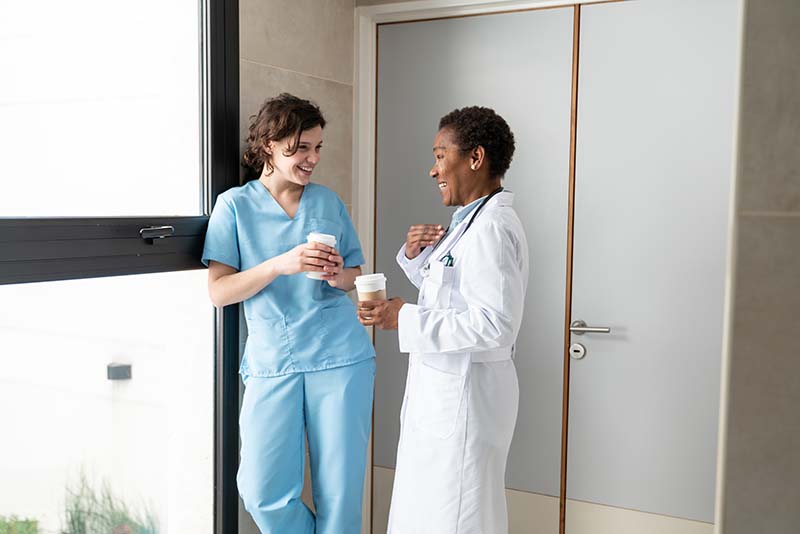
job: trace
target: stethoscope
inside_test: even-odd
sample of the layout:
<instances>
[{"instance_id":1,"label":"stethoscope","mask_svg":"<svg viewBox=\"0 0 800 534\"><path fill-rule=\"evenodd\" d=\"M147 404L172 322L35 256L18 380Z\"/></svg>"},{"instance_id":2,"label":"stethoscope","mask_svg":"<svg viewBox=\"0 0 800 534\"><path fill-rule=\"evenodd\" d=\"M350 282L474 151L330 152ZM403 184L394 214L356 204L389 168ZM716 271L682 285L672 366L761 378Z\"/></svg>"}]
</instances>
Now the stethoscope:
<instances>
[{"instance_id":1,"label":"stethoscope","mask_svg":"<svg viewBox=\"0 0 800 534\"><path fill-rule=\"evenodd\" d=\"M485 197L472 214L467 225L457 238L451 243L447 253L438 260L443 263L445 267L452 267L454 264L454 258L452 255L452 251L455 246L471 226L479 212L488 202L495 195L503 191L503 187L501 186ZM437 244L431 252L431 257L441 242L443 242L444 238ZM445 231L445 237L449 231L450 226ZM425 267L429 268L429 264Z\"/></svg>"}]
</instances>

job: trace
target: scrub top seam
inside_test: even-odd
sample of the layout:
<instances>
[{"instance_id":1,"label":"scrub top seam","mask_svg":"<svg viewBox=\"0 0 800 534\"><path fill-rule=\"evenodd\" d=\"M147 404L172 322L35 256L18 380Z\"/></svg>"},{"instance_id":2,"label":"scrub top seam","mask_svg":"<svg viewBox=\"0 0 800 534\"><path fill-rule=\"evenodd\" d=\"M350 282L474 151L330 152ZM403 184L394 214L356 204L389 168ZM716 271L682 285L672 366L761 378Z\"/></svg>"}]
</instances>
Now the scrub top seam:
<instances>
[{"instance_id":1,"label":"scrub top seam","mask_svg":"<svg viewBox=\"0 0 800 534\"><path fill-rule=\"evenodd\" d=\"M263 378L272 378L296 374L316 372L331 369L353 365L371 359L375 359L375 355L371 355L362 358L335 363L307 369L296 369L274 373L248 373L248 377Z\"/></svg>"}]
</instances>

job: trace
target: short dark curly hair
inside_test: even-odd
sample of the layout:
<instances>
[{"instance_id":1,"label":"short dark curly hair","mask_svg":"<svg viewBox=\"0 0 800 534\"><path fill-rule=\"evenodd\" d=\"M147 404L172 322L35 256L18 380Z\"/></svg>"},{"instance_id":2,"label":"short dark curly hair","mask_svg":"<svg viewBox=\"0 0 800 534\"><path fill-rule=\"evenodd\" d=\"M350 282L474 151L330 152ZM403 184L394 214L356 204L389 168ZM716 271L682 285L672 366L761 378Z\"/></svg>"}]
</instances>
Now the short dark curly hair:
<instances>
[{"instance_id":1,"label":"short dark curly hair","mask_svg":"<svg viewBox=\"0 0 800 534\"><path fill-rule=\"evenodd\" d=\"M503 177L508 169L512 160L515 148L514 136L506 121L491 108L471 106L454 110L441 118L439 122L439 130L445 128L453 132L456 142L462 150L468 151L480 146L484 148L489 165L489 171L492 178Z\"/></svg>"},{"instance_id":2,"label":"short dark curly hair","mask_svg":"<svg viewBox=\"0 0 800 534\"><path fill-rule=\"evenodd\" d=\"M288 149L283 154L289 157L297 152L301 133L317 126L325 127L326 121L317 105L311 101L303 99L288 93L282 93L277 96L269 99L261 106L257 115L250 117L249 133L246 141L247 145L242 157L242 164L245 169L245 179L250 180L259 178L265 166L268 175L274 171L270 155L266 153L265 147L269 142L291 137L292 141Z\"/></svg>"}]
</instances>

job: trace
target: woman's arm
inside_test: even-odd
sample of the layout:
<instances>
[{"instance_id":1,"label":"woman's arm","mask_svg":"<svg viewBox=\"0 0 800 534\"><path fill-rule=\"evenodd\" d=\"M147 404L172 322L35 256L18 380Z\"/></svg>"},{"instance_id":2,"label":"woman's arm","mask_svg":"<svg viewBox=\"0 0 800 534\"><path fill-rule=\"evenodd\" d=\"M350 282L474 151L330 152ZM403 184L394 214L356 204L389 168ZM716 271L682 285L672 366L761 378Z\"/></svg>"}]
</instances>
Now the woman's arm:
<instances>
[{"instance_id":1,"label":"woman's arm","mask_svg":"<svg viewBox=\"0 0 800 534\"><path fill-rule=\"evenodd\" d=\"M423 224L421 225L413 225L409 228L406 241L400 249L396 257L396 261L408 278L416 288L420 289L423 279L419 269L424 265L437 242L444 237L445 231L441 225Z\"/></svg>"},{"instance_id":2,"label":"woman's arm","mask_svg":"<svg viewBox=\"0 0 800 534\"><path fill-rule=\"evenodd\" d=\"M459 272L460 277L458 289L466 305L465 309L445 308L430 308L404 303L397 311L398 339L401 352L441 353L475 352L510 346L514 343L521 323L527 279L527 253L515 233L522 230L495 218L481 217L468 233L469 246L460 247L455 267Z\"/></svg>"},{"instance_id":3,"label":"woman's arm","mask_svg":"<svg viewBox=\"0 0 800 534\"><path fill-rule=\"evenodd\" d=\"M362 271L360 266L342 269L340 265L333 268L329 267L325 269L326 273L323 277L323 279L327 280L330 286L346 292L352 291L355 287L355 278L361 275ZM337 271L333 271L333 269L341 269Z\"/></svg>"},{"instance_id":4,"label":"woman's arm","mask_svg":"<svg viewBox=\"0 0 800 534\"><path fill-rule=\"evenodd\" d=\"M260 264L241 272L226 264L211 260L209 264L208 291L213 304L217 307L221 307L243 301L253 296L271 283L280 275L290 275L302 272L325 272L336 265L334 259L339 257L335 250L320 243L304 243L283 254L265 261Z\"/></svg>"},{"instance_id":5,"label":"woman's arm","mask_svg":"<svg viewBox=\"0 0 800 534\"><path fill-rule=\"evenodd\" d=\"M273 259L264 262L254 267L241 272L228 265L214 261L209 261L208 276L208 290L212 303L219 308L246 300L268 285L278 276Z\"/></svg>"},{"instance_id":6,"label":"woman's arm","mask_svg":"<svg viewBox=\"0 0 800 534\"><path fill-rule=\"evenodd\" d=\"M453 308L429 308L406 303L398 297L387 301L368 301L358 303L358 319L366 326L374 325L384 329L398 329L400 352L447 353L483 351L508 346L514 343L521 323L527 276L527 263L517 260L522 254L512 233L498 223L474 225L470 249L464 250L457 266L461 275L460 291L466 303L466 309L460 311Z\"/></svg>"}]
</instances>

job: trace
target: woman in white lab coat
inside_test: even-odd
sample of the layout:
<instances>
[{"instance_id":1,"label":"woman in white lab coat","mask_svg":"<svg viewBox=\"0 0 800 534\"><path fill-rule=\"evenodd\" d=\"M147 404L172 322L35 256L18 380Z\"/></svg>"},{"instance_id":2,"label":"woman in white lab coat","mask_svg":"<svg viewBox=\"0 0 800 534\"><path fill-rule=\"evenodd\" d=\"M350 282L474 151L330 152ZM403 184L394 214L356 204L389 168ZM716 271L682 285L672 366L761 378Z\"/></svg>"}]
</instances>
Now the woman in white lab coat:
<instances>
[{"instance_id":1,"label":"woman in white lab coat","mask_svg":"<svg viewBox=\"0 0 800 534\"><path fill-rule=\"evenodd\" d=\"M399 299L360 302L358 311L361 324L398 330L400 351L410 353L406 391L401 414L401 430L388 530L388 534L502 534L508 531L504 483L506 462L517 416L519 388L514 363L514 345L521 323L528 276L528 248L522 225L512 206L514 195L501 186L514 152L514 137L506 122L490 108L469 107L456 110L441 119L433 148L435 162L430 172L445 206L458 206L448 229L428 224L412 225L396 259L412 283L420 289L417 305Z\"/></svg>"}]
</instances>

